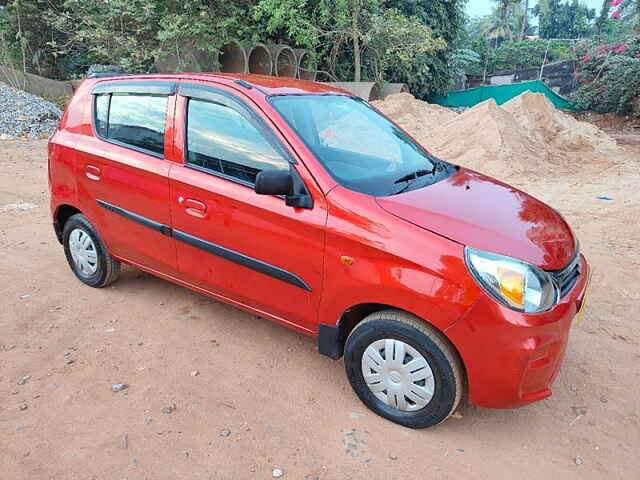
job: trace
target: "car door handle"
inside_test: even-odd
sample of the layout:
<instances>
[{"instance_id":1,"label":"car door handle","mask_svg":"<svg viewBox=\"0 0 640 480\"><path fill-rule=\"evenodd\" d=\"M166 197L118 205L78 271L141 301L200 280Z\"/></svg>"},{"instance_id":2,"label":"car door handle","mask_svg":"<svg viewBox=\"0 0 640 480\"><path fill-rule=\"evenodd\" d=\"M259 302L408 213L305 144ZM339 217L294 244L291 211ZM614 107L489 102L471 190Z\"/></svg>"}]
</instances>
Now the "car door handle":
<instances>
[{"instance_id":1,"label":"car door handle","mask_svg":"<svg viewBox=\"0 0 640 480\"><path fill-rule=\"evenodd\" d=\"M201 201L189 198L185 198L181 196L178 198L178 202L185 208L186 213L195 217L201 218L205 218L207 211L207 207L205 203Z\"/></svg>"},{"instance_id":2,"label":"car door handle","mask_svg":"<svg viewBox=\"0 0 640 480\"><path fill-rule=\"evenodd\" d=\"M99 181L101 177L101 172L100 168L89 164L85 166L85 173L86 177L90 179L95 181Z\"/></svg>"}]
</instances>

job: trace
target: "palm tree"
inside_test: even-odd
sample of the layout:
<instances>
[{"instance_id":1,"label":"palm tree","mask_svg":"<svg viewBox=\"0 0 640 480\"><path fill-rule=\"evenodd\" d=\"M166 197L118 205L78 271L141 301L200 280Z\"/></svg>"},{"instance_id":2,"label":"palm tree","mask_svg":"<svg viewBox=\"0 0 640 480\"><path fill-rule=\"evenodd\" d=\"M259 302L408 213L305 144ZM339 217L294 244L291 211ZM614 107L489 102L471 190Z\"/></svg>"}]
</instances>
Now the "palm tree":
<instances>
[{"instance_id":1,"label":"palm tree","mask_svg":"<svg viewBox=\"0 0 640 480\"><path fill-rule=\"evenodd\" d=\"M486 27L485 34L488 38L495 41L495 46L497 46L500 40L505 40L513 38L514 31L517 30L517 15L509 15L512 13L512 8L517 4L519 0L494 0L498 4L491 15L490 20Z\"/></svg>"},{"instance_id":2,"label":"palm tree","mask_svg":"<svg viewBox=\"0 0 640 480\"><path fill-rule=\"evenodd\" d=\"M520 39L524 39L528 26L528 18L529 0L523 0L522 4L523 6L523 12L522 25L520 35Z\"/></svg>"}]
</instances>

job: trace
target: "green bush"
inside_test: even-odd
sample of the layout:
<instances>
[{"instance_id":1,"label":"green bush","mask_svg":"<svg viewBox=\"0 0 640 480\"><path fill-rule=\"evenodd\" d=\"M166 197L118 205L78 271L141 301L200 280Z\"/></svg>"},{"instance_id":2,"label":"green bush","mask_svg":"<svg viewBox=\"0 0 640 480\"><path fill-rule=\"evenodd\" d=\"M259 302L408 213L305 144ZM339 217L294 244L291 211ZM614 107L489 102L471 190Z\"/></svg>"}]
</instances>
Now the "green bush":
<instances>
[{"instance_id":1,"label":"green bush","mask_svg":"<svg viewBox=\"0 0 640 480\"><path fill-rule=\"evenodd\" d=\"M547 63L575 58L575 54L568 42L551 41L547 52L547 40L538 39L534 40L506 41L496 48L491 48L487 45L472 44L472 48L481 55L481 60L470 69L467 73L482 74L485 68L488 73L505 70L514 70L541 66L545 60L545 51Z\"/></svg>"},{"instance_id":2,"label":"green bush","mask_svg":"<svg viewBox=\"0 0 640 480\"><path fill-rule=\"evenodd\" d=\"M577 75L581 86L574 96L573 101L580 107L598 112L605 113L613 112L624 115L630 115L640 118L640 37L632 36L626 41L600 45L591 44L581 47Z\"/></svg>"}]
</instances>

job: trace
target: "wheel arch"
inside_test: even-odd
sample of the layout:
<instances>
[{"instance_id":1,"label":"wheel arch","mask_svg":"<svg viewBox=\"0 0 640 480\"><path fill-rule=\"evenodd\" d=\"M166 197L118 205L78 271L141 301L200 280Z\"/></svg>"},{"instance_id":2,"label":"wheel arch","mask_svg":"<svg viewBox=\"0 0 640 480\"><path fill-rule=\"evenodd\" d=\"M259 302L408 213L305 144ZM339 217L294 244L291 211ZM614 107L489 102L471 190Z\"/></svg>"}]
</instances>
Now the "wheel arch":
<instances>
[{"instance_id":1,"label":"wheel arch","mask_svg":"<svg viewBox=\"0 0 640 480\"><path fill-rule=\"evenodd\" d=\"M385 310L391 310L402 311L418 318L439 334L440 337L450 345L457 357L462 368L463 376L463 394L465 399L468 391L468 385L467 368L464 359L455 343L447 336L445 332L426 319L402 308L387 304L373 303L361 303L348 308L340 317L335 325L320 324L318 332L318 351L322 354L336 360L343 357L346 341L350 333L360 322L373 313Z\"/></svg>"},{"instance_id":2,"label":"wheel arch","mask_svg":"<svg viewBox=\"0 0 640 480\"><path fill-rule=\"evenodd\" d=\"M62 204L57 207L53 216L54 224L54 228L57 239L62 245L62 234L64 229L64 225L70 217L76 214L82 213L78 208L68 204Z\"/></svg>"},{"instance_id":3,"label":"wheel arch","mask_svg":"<svg viewBox=\"0 0 640 480\"><path fill-rule=\"evenodd\" d=\"M372 303L361 303L350 307L343 312L335 325L331 325L320 323L318 333L318 345L319 353L335 359L341 358L344 352L344 346L351 331L365 318L375 312L386 310L396 310L404 312L414 316L424 322L432 328L448 341L454 349L464 367L464 363L461 355L454 343L447 336L444 331L425 318L403 308L388 304L371 302Z\"/></svg>"}]
</instances>

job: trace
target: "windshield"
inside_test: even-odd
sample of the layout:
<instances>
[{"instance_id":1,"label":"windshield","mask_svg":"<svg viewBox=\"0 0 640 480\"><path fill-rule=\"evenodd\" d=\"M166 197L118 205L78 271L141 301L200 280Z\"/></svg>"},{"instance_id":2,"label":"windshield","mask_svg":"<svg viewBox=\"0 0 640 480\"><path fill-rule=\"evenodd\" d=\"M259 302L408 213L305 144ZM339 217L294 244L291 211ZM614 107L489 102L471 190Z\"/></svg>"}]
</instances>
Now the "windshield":
<instances>
[{"instance_id":1,"label":"windshield","mask_svg":"<svg viewBox=\"0 0 640 480\"><path fill-rule=\"evenodd\" d=\"M399 128L362 100L344 95L286 95L272 97L271 102L274 107L297 133L338 183L347 188L374 196L388 196L431 184L450 174L453 167L431 156Z\"/></svg>"}]
</instances>

